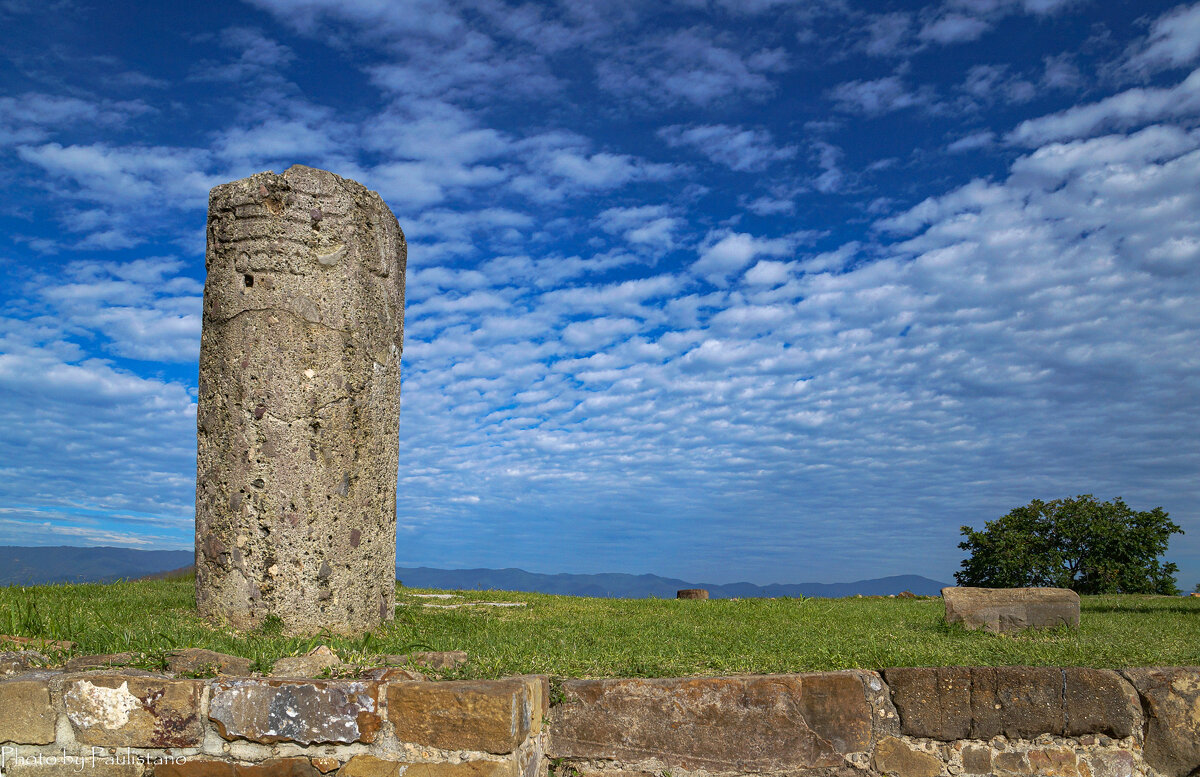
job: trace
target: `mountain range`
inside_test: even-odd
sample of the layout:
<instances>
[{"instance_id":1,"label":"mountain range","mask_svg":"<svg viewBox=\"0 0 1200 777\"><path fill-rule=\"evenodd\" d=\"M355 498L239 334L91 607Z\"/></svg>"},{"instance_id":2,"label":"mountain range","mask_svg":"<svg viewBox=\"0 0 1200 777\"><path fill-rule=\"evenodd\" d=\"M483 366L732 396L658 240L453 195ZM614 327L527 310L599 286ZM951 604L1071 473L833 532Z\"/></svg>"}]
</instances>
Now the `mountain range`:
<instances>
[{"instance_id":1,"label":"mountain range","mask_svg":"<svg viewBox=\"0 0 1200 777\"><path fill-rule=\"evenodd\" d=\"M692 582L649 574L636 575L620 573L590 574L540 574L513 568L496 570L492 569L443 570L425 567L397 567L397 577L407 586L456 590L504 590L593 597L646 598L673 598L680 588L706 588L712 598L789 597L840 597L860 595L886 595L909 591L918 595L937 595L945 584L917 575L903 575L846 583L805 583L759 585L745 582L722 584ZM185 573L194 556L191 551L151 551L112 547L34 547L0 546L0 585L24 585L73 582L110 582L118 579L159 578Z\"/></svg>"}]
</instances>

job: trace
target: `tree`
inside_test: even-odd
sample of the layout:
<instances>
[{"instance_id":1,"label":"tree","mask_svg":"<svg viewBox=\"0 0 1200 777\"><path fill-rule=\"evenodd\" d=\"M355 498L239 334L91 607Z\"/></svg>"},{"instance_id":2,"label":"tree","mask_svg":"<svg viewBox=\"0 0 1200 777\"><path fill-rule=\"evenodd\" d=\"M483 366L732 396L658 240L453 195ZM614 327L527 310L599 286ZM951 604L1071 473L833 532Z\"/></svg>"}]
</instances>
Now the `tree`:
<instances>
[{"instance_id":1,"label":"tree","mask_svg":"<svg viewBox=\"0 0 1200 777\"><path fill-rule=\"evenodd\" d=\"M964 525L960 530L967 539L958 546L969 553L955 577L960 585L991 587L1022 587L1045 586L1068 588L1082 594L1137 593L1178 595L1175 563L1162 563L1159 557L1166 552L1171 535L1184 532L1159 506L1149 511L1134 511L1119 498L1109 502L1098 502L1091 494L1048 502L1036 500L986 524L981 532Z\"/></svg>"}]
</instances>

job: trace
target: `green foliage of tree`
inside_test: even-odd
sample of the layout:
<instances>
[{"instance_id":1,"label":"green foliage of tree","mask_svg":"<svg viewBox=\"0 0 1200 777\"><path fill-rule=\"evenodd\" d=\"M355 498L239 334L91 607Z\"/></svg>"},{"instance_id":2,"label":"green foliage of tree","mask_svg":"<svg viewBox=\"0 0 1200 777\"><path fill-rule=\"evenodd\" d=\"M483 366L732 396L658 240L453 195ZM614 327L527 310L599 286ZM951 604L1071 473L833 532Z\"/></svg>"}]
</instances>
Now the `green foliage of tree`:
<instances>
[{"instance_id":1,"label":"green foliage of tree","mask_svg":"<svg viewBox=\"0 0 1200 777\"><path fill-rule=\"evenodd\" d=\"M1081 594L1139 593L1178 595L1175 563L1162 563L1159 557L1166 552L1171 535L1184 532L1159 506L1149 511L1134 511L1119 498L1102 503L1089 494L1047 502L1036 500L986 524L981 532L964 525L960 530L967 539L958 546L969 553L954 576L960 585L991 587L1027 587L1044 586L1069 588Z\"/></svg>"}]
</instances>

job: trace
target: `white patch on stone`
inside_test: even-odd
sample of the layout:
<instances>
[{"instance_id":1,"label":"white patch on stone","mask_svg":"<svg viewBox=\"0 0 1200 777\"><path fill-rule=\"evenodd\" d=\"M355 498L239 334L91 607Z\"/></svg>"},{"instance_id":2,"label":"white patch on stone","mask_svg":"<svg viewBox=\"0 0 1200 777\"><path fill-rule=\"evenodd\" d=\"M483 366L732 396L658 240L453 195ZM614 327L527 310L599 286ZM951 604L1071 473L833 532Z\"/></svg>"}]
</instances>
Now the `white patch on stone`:
<instances>
[{"instance_id":1,"label":"white patch on stone","mask_svg":"<svg viewBox=\"0 0 1200 777\"><path fill-rule=\"evenodd\" d=\"M118 729L128 724L131 712L142 707L141 701L128 688L128 682L123 682L117 689L94 685L88 681L84 680L74 683L65 698L68 716L73 724L81 728L89 728Z\"/></svg>"},{"instance_id":2,"label":"white patch on stone","mask_svg":"<svg viewBox=\"0 0 1200 777\"><path fill-rule=\"evenodd\" d=\"M310 369L305 369L304 374L307 378L312 379L316 374L314 370Z\"/></svg>"},{"instance_id":3,"label":"white patch on stone","mask_svg":"<svg viewBox=\"0 0 1200 777\"><path fill-rule=\"evenodd\" d=\"M332 266L338 263L346 253L346 246L341 246L329 254L318 254L317 258L319 263L326 266Z\"/></svg>"}]
</instances>

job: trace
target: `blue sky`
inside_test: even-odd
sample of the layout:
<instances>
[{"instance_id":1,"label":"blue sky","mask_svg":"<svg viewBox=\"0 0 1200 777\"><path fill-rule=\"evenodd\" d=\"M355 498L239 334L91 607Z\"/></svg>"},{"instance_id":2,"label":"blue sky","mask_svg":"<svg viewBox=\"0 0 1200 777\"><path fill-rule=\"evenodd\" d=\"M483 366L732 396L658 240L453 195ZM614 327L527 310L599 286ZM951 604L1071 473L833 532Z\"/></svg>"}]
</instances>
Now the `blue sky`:
<instances>
[{"instance_id":1,"label":"blue sky","mask_svg":"<svg viewBox=\"0 0 1200 777\"><path fill-rule=\"evenodd\" d=\"M160 3L0 0L0 181L0 534L3 544L106 544L183 549L192 545L195 405L207 189L222 182L299 163L330 169L382 193L410 241L400 437L398 564L452 568L517 566L540 572L651 572L710 582L842 581L909 572L949 581L959 562L959 525L977 526L1035 498L1123 496L1137 510L1161 506L1189 532L1171 543L1185 589L1200 581L1200 347L1200 4L1082 0L949 0L927 3L759 0L568 0L520 5L500 0L267 0Z\"/></svg>"}]
</instances>

